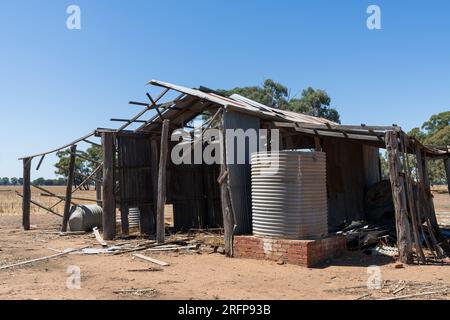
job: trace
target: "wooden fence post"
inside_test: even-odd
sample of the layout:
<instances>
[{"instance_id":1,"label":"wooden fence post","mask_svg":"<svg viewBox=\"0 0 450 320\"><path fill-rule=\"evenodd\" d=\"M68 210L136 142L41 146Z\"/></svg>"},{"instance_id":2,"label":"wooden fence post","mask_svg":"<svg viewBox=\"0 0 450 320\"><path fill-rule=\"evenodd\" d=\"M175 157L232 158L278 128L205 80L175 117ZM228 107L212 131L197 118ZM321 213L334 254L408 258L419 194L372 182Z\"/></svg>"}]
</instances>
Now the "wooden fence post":
<instances>
[{"instance_id":1,"label":"wooden fence post","mask_svg":"<svg viewBox=\"0 0 450 320\"><path fill-rule=\"evenodd\" d=\"M70 149L70 154L71 152L70 159L68 177L66 191L65 204L61 232L66 232L67 230L67 226L70 216L71 201L72 193L72 188L74 180L75 171L76 151L77 147L76 145L72 145Z\"/></svg>"},{"instance_id":2,"label":"wooden fence post","mask_svg":"<svg viewBox=\"0 0 450 320\"><path fill-rule=\"evenodd\" d=\"M102 134L102 142L104 162L103 169L103 186L102 190L103 212L103 240L113 240L116 235L116 207L114 187L114 172L115 152L114 133L106 132Z\"/></svg>"},{"instance_id":3,"label":"wooden fence post","mask_svg":"<svg viewBox=\"0 0 450 320\"><path fill-rule=\"evenodd\" d=\"M32 158L23 159L23 205L22 203L23 208L23 212L22 223L24 230L30 230L30 213L31 201L30 203L31 197L31 166Z\"/></svg>"},{"instance_id":4,"label":"wooden fence post","mask_svg":"<svg viewBox=\"0 0 450 320\"><path fill-rule=\"evenodd\" d=\"M159 165L158 184L157 211L157 224L156 228L157 236L157 241L160 245L165 242L165 223L164 212L166 200L166 189L167 163L168 151L169 129L170 121L166 119L163 121L161 138L160 157Z\"/></svg>"},{"instance_id":5,"label":"wooden fence post","mask_svg":"<svg viewBox=\"0 0 450 320\"><path fill-rule=\"evenodd\" d=\"M400 173L401 171L399 148L399 140L398 133L394 131L388 131L385 136L386 146L388 157L389 169L389 173L395 209L396 228L397 236L397 241L399 252L399 260L403 263L409 264L413 262L413 255L411 237L411 230L408 218L405 184L403 177Z\"/></svg>"}]
</instances>

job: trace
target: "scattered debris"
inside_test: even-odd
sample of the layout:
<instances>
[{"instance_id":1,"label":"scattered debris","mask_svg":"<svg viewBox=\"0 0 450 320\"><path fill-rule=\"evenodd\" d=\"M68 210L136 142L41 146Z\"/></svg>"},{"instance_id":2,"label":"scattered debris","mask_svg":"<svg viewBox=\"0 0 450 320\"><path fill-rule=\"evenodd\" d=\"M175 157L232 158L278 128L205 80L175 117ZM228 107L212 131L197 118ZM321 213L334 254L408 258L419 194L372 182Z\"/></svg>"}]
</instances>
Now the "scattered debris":
<instances>
[{"instance_id":1,"label":"scattered debris","mask_svg":"<svg viewBox=\"0 0 450 320\"><path fill-rule=\"evenodd\" d=\"M341 289L327 290L328 291L347 295L358 296L357 300L391 300L412 299L417 297L421 297L421 299L447 299L447 296L450 292L450 286L445 283L436 283L426 282L424 283L400 280L401 281L392 281L386 280L381 284L381 289L373 290L369 289L366 285L354 287L349 287ZM402 296L398 294L402 292Z\"/></svg>"},{"instance_id":2,"label":"scattered debris","mask_svg":"<svg viewBox=\"0 0 450 320\"><path fill-rule=\"evenodd\" d=\"M64 250L66 251L53 255L39 258L38 258L20 262L5 266L0 267L0 270L3 270L15 267L23 266L37 262L43 261L63 256L71 253L74 252L85 249L86 247L83 248L73 249Z\"/></svg>"},{"instance_id":3,"label":"scattered debris","mask_svg":"<svg viewBox=\"0 0 450 320\"><path fill-rule=\"evenodd\" d=\"M123 246L121 250L114 253L112 254L116 255L141 251L151 248L156 246L156 241L150 240L152 241L145 241L140 243L134 244L131 243Z\"/></svg>"},{"instance_id":4,"label":"scattered debris","mask_svg":"<svg viewBox=\"0 0 450 320\"><path fill-rule=\"evenodd\" d=\"M369 293L365 294L355 299L357 300L361 300L371 295L372 294Z\"/></svg>"},{"instance_id":5,"label":"scattered debris","mask_svg":"<svg viewBox=\"0 0 450 320\"><path fill-rule=\"evenodd\" d=\"M390 228L383 226L366 222L367 221L354 221L350 224L341 226L341 230L335 233L337 234L346 236L347 242L347 249L354 250L367 249L377 245L383 243L387 245L396 243L396 239L391 236L391 232Z\"/></svg>"},{"instance_id":6,"label":"scattered debris","mask_svg":"<svg viewBox=\"0 0 450 320\"><path fill-rule=\"evenodd\" d=\"M182 246L174 245L176 246L166 247L159 247L147 249L147 251L156 252L174 251L185 250L198 249L199 245Z\"/></svg>"},{"instance_id":7,"label":"scattered debris","mask_svg":"<svg viewBox=\"0 0 450 320\"><path fill-rule=\"evenodd\" d=\"M159 272L164 270L162 268L158 268L150 267L146 269L136 269L126 270L129 272Z\"/></svg>"},{"instance_id":8,"label":"scattered debris","mask_svg":"<svg viewBox=\"0 0 450 320\"><path fill-rule=\"evenodd\" d=\"M77 252L70 253L73 254L85 254L89 255L100 254L112 254L121 250L121 248L116 246L115 247L103 248L86 248Z\"/></svg>"},{"instance_id":9,"label":"scattered debris","mask_svg":"<svg viewBox=\"0 0 450 320\"><path fill-rule=\"evenodd\" d=\"M404 284L402 287L401 285L401 287L397 289L392 292L394 295L404 290L406 287Z\"/></svg>"},{"instance_id":10,"label":"scattered debris","mask_svg":"<svg viewBox=\"0 0 450 320\"><path fill-rule=\"evenodd\" d=\"M97 240L102 246L103 247L108 247L108 245L103 239L100 234L98 230L98 227L94 227L93 230L93 234L94 232L95 237Z\"/></svg>"},{"instance_id":11,"label":"scattered debris","mask_svg":"<svg viewBox=\"0 0 450 320\"><path fill-rule=\"evenodd\" d=\"M422 296L433 295L438 295L436 294L442 295L446 295L448 292L448 290L441 290L443 291L425 292L407 295L399 296L398 297L384 298L379 300L397 300L410 298Z\"/></svg>"},{"instance_id":12,"label":"scattered debris","mask_svg":"<svg viewBox=\"0 0 450 320\"><path fill-rule=\"evenodd\" d=\"M149 297L153 297L158 295L159 293L157 290L153 289L122 289L124 290L119 290L113 291L114 294L125 295L145 296Z\"/></svg>"},{"instance_id":13,"label":"scattered debris","mask_svg":"<svg viewBox=\"0 0 450 320\"><path fill-rule=\"evenodd\" d=\"M133 254L134 257L150 262L161 266L169 266L170 264L166 262L162 261L152 258L139 254Z\"/></svg>"},{"instance_id":14,"label":"scattered debris","mask_svg":"<svg viewBox=\"0 0 450 320\"><path fill-rule=\"evenodd\" d=\"M381 244L378 244L377 246L371 249L370 250L372 254L377 255L382 255L392 257L398 256L398 249L397 247L393 247Z\"/></svg>"},{"instance_id":15,"label":"scattered debris","mask_svg":"<svg viewBox=\"0 0 450 320\"><path fill-rule=\"evenodd\" d=\"M71 231L67 232L59 232L59 236L63 237L64 236L69 236L80 235L84 235L87 233L84 231Z\"/></svg>"}]
</instances>

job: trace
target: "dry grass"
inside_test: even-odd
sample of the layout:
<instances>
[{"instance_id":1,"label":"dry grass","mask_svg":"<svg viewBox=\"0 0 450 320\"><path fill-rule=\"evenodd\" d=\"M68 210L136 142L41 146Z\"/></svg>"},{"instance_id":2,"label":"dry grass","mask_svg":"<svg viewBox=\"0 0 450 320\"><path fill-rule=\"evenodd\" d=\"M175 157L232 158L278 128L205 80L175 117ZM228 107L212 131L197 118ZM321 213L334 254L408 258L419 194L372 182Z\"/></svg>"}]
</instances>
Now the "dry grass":
<instances>
[{"instance_id":1,"label":"dry grass","mask_svg":"<svg viewBox=\"0 0 450 320\"><path fill-rule=\"evenodd\" d=\"M14 191L22 192L22 187L10 187L0 186L0 215L22 215L22 198L16 195ZM438 217L444 226L450 224L450 198L448 195L447 186L433 186L434 201ZM42 191L32 187L32 199L46 207L50 207L59 201L57 198L42 196ZM88 191L76 191L74 197L90 199L95 199L95 190ZM166 206L166 224L173 226L173 210L172 206ZM61 196L65 195L65 186L58 186L54 187L44 187L54 193ZM32 204L31 209L31 214L46 214L46 211ZM62 202L57 206L55 207L56 211L62 214L64 209L64 202ZM74 200L73 202L78 204L95 203L93 202Z\"/></svg>"},{"instance_id":2,"label":"dry grass","mask_svg":"<svg viewBox=\"0 0 450 320\"><path fill-rule=\"evenodd\" d=\"M22 187L16 187L0 186L0 216L15 215L22 215L22 198L17 195L15 191L22 193ZM32 187L32 200L46 207L51 207L59 201L59 199L52 197L43 196L42 191ZM95 188L88 191L76 191L73 196L76 198L91 199L95 200L96 196ZM172 205L167 205L165 209L165 221L168 226L173 226L173 209ZM46 189L60 196L65 196L66 188L65 186L56 186L54 187L43 187ZM48 212L32 204L31 205L31 214L48 214ZM64 202L62 202L53 209L55 211L63 215L64 207ZM95 204L95 201L73 200L74 203L79 204Z\"/></svg>"},{"instance_id":3,"label":"dry grass","mask_svg":"<svg viewBox=\"0 0 450 320\"><path fill-rule=\"evenodd\" d=\"M431 189L433 192L440 193L448 193L448 187L444 185L434 185L436 186L432 186Z\"/></svg>"},{"instance_id":4,"label":"dry grass","mask_svg":"<svg viewBox=\"0 0 450 320\"><path fill-rule=\"evenodd\" d=\"M0 215L20 215L22 212L22 198L16 195L15 191L22 193L22 187L16 187L0 186ZM55 203L59 202L59 199L52 197L47 197L42 195L43 192L35 188L32 188L32 200L46 207L52 207ZM95 199L95 190L90 190L88 191L76 191L73 196L75 197L90 199ZM55 187L43 187L46 189L60 196L65 196L65 186L57 186ZM31 214L42 214L46 211L32 204L31 209ZM64 209L64 202L62 202L54 208L56 212L62 213ZM93 202L75 200L72 202L79 204L84 204L89 203L96 204Z\"/></svg>"}]
</instances>

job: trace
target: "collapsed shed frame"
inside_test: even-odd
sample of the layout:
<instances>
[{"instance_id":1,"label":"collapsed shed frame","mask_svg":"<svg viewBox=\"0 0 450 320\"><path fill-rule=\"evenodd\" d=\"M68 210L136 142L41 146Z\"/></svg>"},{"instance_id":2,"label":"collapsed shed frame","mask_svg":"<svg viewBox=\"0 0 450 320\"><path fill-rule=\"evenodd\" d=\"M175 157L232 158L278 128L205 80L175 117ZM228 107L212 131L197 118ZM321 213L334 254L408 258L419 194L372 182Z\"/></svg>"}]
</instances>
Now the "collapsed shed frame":
<instances>
[{"instance_id":1,"label":"collapsed shed frame","mask_svg":"<svg viewBox=\"0 0 450 320\"><path fill-rule=\"evenodd\" d=\"M227 98L208 88L191 89L159 81L153 80L148 83L163 88L161 94L155 99L148 93L149 102L130 101L130 104L144 106L143 110L130 119L110 119L114 121L125 122L119 129L99 129L60 148L21 159L24 163L23 226L28 231L31 198L30 179L31 162L33 158L40 158L38 169L47 154L71 147L71 164L76 155L76 144L83 142L93 143L87 140L93 136L102 137L103 161L86 182L102 169L102 197L97 193L97 201L103 205L103 237L107 240L116 238L116 208L120 208L122 232L126 234L128 230L128 209L132 204L141 208L141 231L146 234L155 234L159 242L164 242L164 207L167 195L167 155L170 149L169 136L176 129L186 127L191 120L206 111L214 115L208 125L215 121L221 132L231 127L226 114L234 113L258 119L258 128L279 129L282 133L283 148L308 147L319 150L334 141L344 141L376 148L386 148L389 161L389 172L395 209L396 229L401 262L411 263L413 258L413 246L420 261L425 262L420 239L424 238L427 246L438 259L444 257L448 249L443 241L436 218L426 164L429 159L439 159L444 160L447 176L450 176L449 148L422 145L418 140L408 137L399 126L340 125L327 120L283 110L274 109L237 95ZM220 190L220 204L225 236L225 248L227 255L233 256L233 236L239 226L236 212L246 210L233 194L236 187L235 176L236 169L225 162L221 164L217 179ZM130 200L125 176L130 175L138 179L135 173L129 173L134 169L146 169L147 184L142 196ZM66 197L59 201L66 201L62 231L65 229L73 191L69 182ZM133 157L143 157L141 163L131 163L122 149L134 149ZM180 95L172 101L160 103L169 91L177 91ZM226 160L227 142L222 138L222 157ZM149 119L143 119L144 114L154 109L157 113ZM125 130L135 123L142 124L135 130ZM208 209L214 210L214 204L209 204ZM429 237L425 235L425 224ZM418 188L412 188L414 181ZM411 157L415 160L414 169ZM412 179L413 171L417 178ZM50 212L54 208L45 208ZM70 171L73 175L73 166Z\"/></svg>"}]
</instances>

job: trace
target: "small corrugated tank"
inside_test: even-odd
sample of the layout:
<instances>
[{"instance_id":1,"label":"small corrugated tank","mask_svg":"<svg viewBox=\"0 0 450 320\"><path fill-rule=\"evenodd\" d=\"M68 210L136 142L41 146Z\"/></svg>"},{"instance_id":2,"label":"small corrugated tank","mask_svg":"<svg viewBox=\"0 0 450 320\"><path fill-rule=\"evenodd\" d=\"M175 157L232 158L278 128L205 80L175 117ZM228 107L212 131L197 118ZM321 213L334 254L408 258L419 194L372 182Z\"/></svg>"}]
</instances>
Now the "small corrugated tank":
<instances>
[{"instance_id":1,"label":"small corrugated tank","mask_svg":"<svg viewBox=\"0 0 450 320\"><path fill-rule=\"evenodd\" d=\"M101 206L95 205L80 205L72 206L70 213L69 223L69 227L71 231L91 231L95 227L102 227L102 220L103 210Z\"/></svg>"},{"instance_id":2,"label":"small corrugated tank","mask_svg":"<svg viewBox=\"0 0 450 320\"><path fill-rule=\"evenodd\" d=\"M129 228L140 228L140 209L136 207L131 207L133 208L129 208L129 214L128 218L129 222Z\"/></svg>"},{"instance_id":3,"label":"small corrugated tank","mask_svg":"<svg viewBox=\"0 0 450 320\"><path fill-rule=\"evenodd\" d=\"M316 239L326 236L328 232L326 175L326 154L322 152L282 151L274 152L253 153L251 161L252 171L252 210L253 234L257 236L303 240Z\"/></svg>"}]
</instances>

